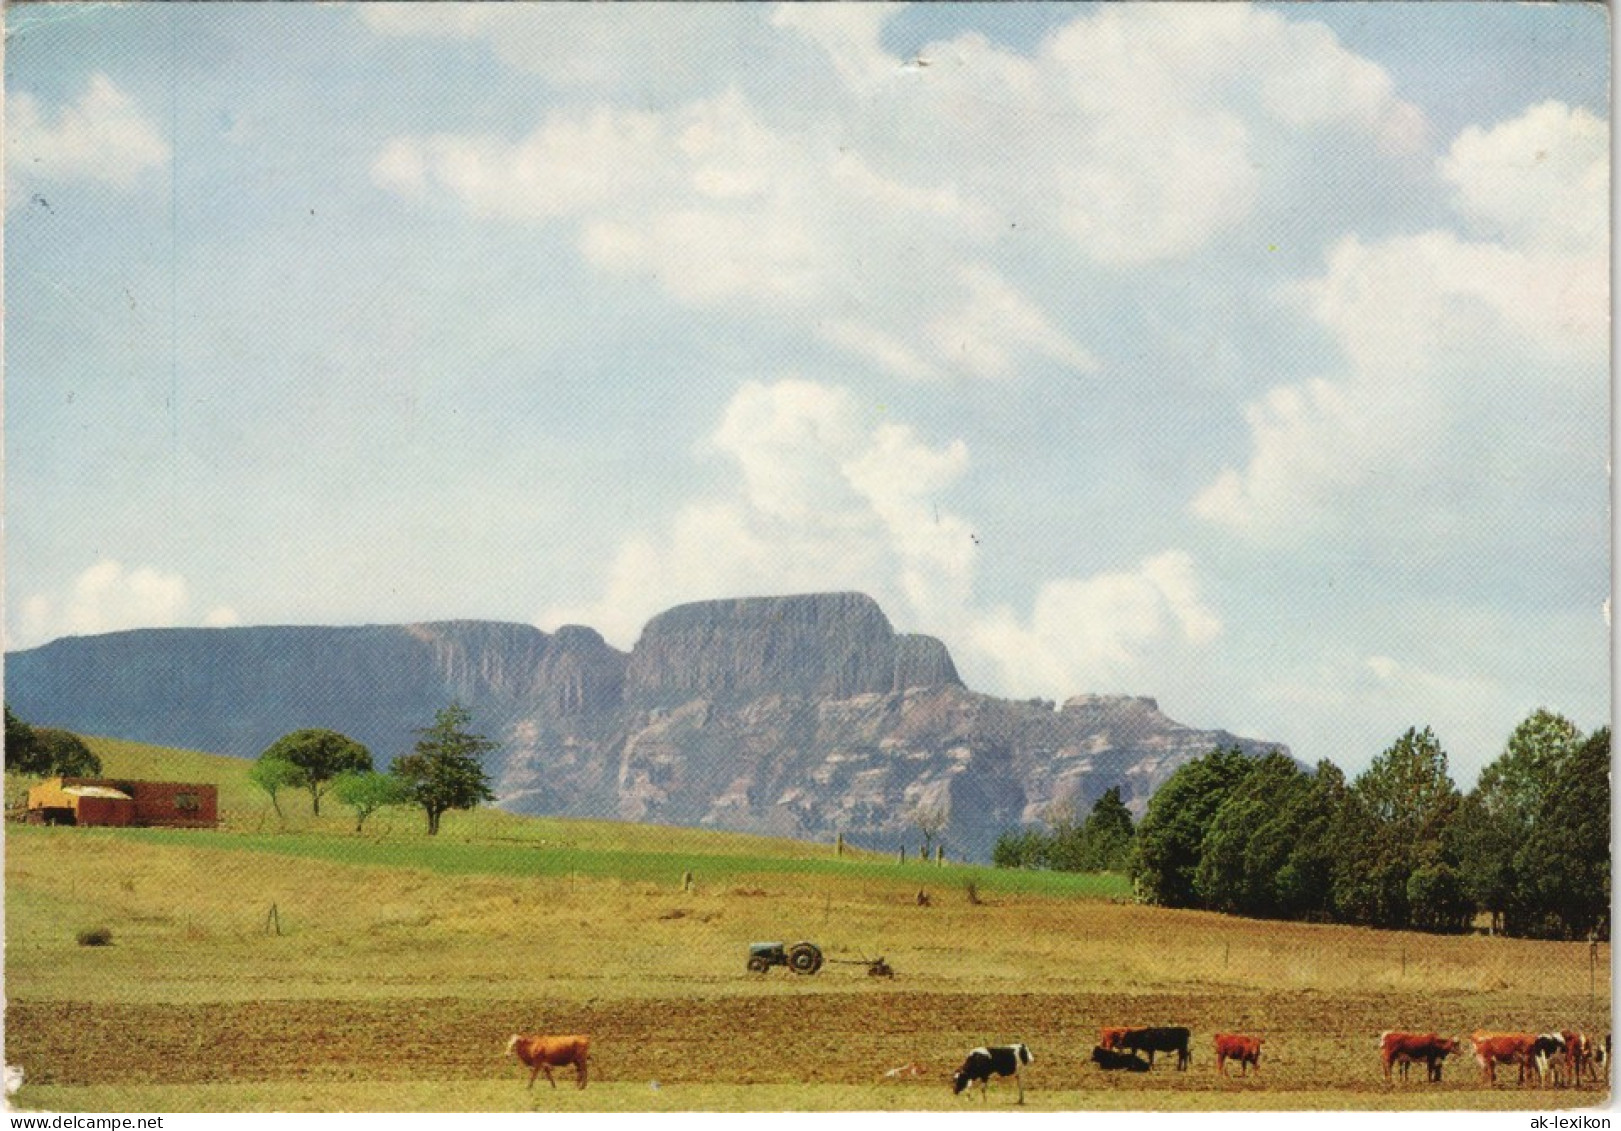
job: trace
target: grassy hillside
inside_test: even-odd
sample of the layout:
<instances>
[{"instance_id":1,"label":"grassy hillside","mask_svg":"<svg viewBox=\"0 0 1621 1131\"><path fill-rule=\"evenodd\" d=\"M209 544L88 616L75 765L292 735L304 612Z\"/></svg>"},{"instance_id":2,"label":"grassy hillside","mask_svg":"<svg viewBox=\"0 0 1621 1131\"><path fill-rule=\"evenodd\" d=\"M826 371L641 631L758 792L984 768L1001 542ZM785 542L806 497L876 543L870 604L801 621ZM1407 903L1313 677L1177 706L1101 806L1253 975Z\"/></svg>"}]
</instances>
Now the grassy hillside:
<instances>
[{"instance_id":1,"label":"grassy hillside","mask_svg":"<svg viewBox=\"0 0 1621 1131\"><path fill-rule=\"evenodd\" d=\"M1608 1027L1608 947L1590 985L1587 946L1251 921L1126 904L1119 877L1075 877L833 856L832 847L707 832L521 818L490 811L448 815L440 837L426 838L417 813L370 821L362 837L339 810L313 819L306 800L284 798L285 824L247 786L243 761L93 740L109 774L219 782L227 819L221 832L6 827L6 1056L29 1074L18 1102L60 1110L208 1109L603 1110L947 1108L960 1104L941 1083L969 1045L1024 1038L1039 1050L1030 1103L1037 1108L1568 1106L1592 1094L1479 1089L1471 1065L1453 1064L1444 1085L1386 1089L1371 1050L1381 1029ZM1104 1077L1085 1063L1098 1025L1187 1023L1195 1029L1195 1072ZM529 1091L500 1049L509 1031L569 1028L595 1036L599 1073L588 1090ZM744 972L749 941L813 938L834 961L816 977ZM1260 1079L1224 1082L1211 1071L1210 1035L1221 1030L1260 1032L1269 1040ZM882 1069L917 1061L929 1075L913 1084L881 1083ZM854 960L884 954L898 972L894 980L870 978ZM79 946L77 933L106 926L113 946Z\"/></svg>"}]
</instances>

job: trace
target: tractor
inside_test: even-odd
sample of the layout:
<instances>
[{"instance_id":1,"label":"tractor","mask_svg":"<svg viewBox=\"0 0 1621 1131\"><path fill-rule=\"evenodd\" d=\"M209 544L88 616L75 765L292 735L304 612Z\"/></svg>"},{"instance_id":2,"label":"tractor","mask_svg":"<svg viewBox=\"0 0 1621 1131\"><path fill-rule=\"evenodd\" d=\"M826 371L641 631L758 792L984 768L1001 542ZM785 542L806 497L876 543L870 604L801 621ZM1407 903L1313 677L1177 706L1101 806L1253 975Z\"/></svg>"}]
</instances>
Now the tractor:
<instances>
[{"instance_id":1,"label":"tractor","mask_svg":"<svg viewBox=\"0 0 1621 1131\"><path fill-rule=\"evenodd\" d=\"M818 973L825 961L819 947L809 941L800 941L790 945L780 942L761 942L750 944L747 967L750 972L764 973L774 966L787 966L796 973L807 975Z\"/></svg>"}]
</instances>

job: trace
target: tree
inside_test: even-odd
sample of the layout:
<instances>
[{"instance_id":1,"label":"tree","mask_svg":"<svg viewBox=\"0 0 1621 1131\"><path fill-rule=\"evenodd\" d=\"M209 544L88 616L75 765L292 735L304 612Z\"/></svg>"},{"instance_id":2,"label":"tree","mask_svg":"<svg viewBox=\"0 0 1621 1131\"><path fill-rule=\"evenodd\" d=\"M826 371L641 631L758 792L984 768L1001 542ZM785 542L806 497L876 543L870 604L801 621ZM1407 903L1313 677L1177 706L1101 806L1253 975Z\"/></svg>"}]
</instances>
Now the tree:
<instances>
[{"instance_id":1,"label":"tree","mask_svg":"<svg viewBox=\"0 0 1621 1131\"><path fill-rule=\"evenodd\" d=\"M289 764L298 770L297 780L287 783L309 790L313 813L319 817L319 800L339 774L371 771L373 767L371 754L365 746L342 734L326 729L302 729L283 736L260 754L260 759L273 758Z\"/></svg>"},{"instance_id":2,"label":"tree","mask_svg":"<svg viewBox=\"0 0 1621 1131\"><path fill-rule=\"evenodd\" d=\"M1571 747L1551 769L1554 775L1544 790L1530 832L1514 863L1522 882L1521 903L1531 912L1530 933L1563 939L1608 938L1610 926L1610 767L1611 745L1609 728L1603 728Z\"/></svg>"},{"instance_id":3,"label":"tree","mask_svg":"<svg viewBox=\"0 0 1621 1131\"><path fill-rule=\"evenodd\" d=\"M1137 832L1132 874L1135 885L1148 901L1175 907L1201 906L1195 880L1206 830L1225 797L1247 777L1255 764L1238 747L1223 747L1178 768L1153 795Z\"/></svg>"},{"instance_id":4,"label":"tree","mask_svg":"<svg viewBox=\"0 0 1621 1131\"><path fill-rule=\"evenodd\" d=\"M413 753L399 757L393 763L392 771L409 801L421 807L426 814L429 835L437 835L442 814L451 809L468 809L495 799L480 761L484 755L498 748L499 744L464 729L471 721L471 713L457 702L437 712L433 726L416 730L420 736Z\"/></svg>"},{"instance_id":5,"label":"tree","mask_svg":"<svg viewBox=\"0 0 1621 1131\"><path fill-rule=\"evenodd\" d=\"M1308 788L1310 780L1289 756L1275 750L1256 760L1246 778L1229 790L1209 821L1200 849L1200 858L1194 874L1194 886L1202 906L1217 910L1262 916L1276 914L1275 880L1293 845L1289 828L1276 820L1287 812L1295 794Z\"/></svg>"},{"instance_id":6,"label":"tree","mask_svg":"<svg viewBox=\"0 0 1621 1131\"><path fill-rule=\"evenodd\" d=\"M950 818L948 805L925 806L920 804L911 812L911 821L923 837L922 856L925 861L930 857L934 842L948 827Z\"/></svg>"},{"instance_id":7,"label":"tree","mask_svg":"<svg viewBox=\"0 0 1621 1131\"><path fill-rule=\"evenodd\" d=\"M1336 836L1338 861L1335 878L1335 900L1342 914L1353 921L1388 927L1406 927L1414 920L1409 884L1419 867L1456 866L1448 847L1448 828L1462 800L1447 771L1447 756L1429 727L1409 729L1353 782ZM1423 890L1445 892L1445 884Z\"/></svg>"},{"instance_id":8,"label":"tree","mask_svg":"<svg viewBox=\"0 0 1621 1131\"><path fill-rule=\"evenodd\" d=\"M48 772L48 757L38 741L36 733L32 727L14 714L9 705L4 705L4 757L6 768L14 773L36 775Z\"/></svg>"},{"instance_id":9,"label":"tree","mask_svg":"<svg viewBox=\"0 0 1621 1131\"><path fill-rule=\"evenodd\" d=\"M1083 846L1082 866L1085 871L1125 871L1129 866L1135 834L1134 824L1130 812L1121 799L1121 787L1115 786L1106 791L1095 804L1081 831Z\"/></svg>"},{"instance_id":10,"label":"tree","mask_svg":"<svg viewBox=\"0 0 1621 1131\"><path fill-rule=\"evenodd\" d=\"M279 806L278 794L281 789L299 787L303 782L302 770L283 759L261 755L250 769L247 776L250 782L268 795L279 818L284 816Z\"/></svg>"},{"instance_id":11,"label":"tree","mask_svg":"<svg viewBox=\"0 0 1621 1131\"><path fill-rule=\"evenodd\" d=\"M102 774L102 764L100 760L80 737L70 732L52 728L34 728L34 738L44 756L46 768L43 772L53 776L76 777L92 777Z\"/></svg>"},{"instance_id":12,"label":"tree","mask_svg":"<svg viewBox=\"0 0 1621 1131\"><path fill-rule=\"evenodd\" d=\"M366 819L380 808L405 803L409 800L396 776L369 771L342 773L334 779L330 792L338 801L351 809L356 815L356 833L361 832Z\"/></svg>"}]
</instances>

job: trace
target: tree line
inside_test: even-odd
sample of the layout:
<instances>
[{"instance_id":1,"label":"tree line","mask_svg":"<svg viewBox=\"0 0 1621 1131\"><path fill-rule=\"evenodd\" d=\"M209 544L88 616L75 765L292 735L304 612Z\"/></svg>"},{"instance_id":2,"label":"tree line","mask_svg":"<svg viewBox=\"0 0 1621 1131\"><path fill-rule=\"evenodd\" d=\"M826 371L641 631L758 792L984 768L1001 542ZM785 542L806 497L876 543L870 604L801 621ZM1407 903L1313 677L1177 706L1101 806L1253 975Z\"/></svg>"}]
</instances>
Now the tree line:
<instances>
[{"instance_id":1,"label":"tree line","mask_svg":"<svg viewBox=\"0 0 1621 1131\"><path fill-rule=\"evenodd\" d=\"M261 753L249 773L249 780L266 793L280 817L279 793L283 788L307 790L313 814L319 816L321 798L329 794L354 813L358 833L370 815L388 806L413 806L423 810L429 835L437 835L444 812L471 808L495 800L482 761L498 744L468 730L472 714L457 702L437 711L433 725L413 731L419 736L412 752L395 758L387 773L375 770L370 751L357 741L332 730L302 729L283 736Z\"/></svg>"},{"instance_id":2,"label":"tree line","mask_svg":"<svg viewBox=\"0 0 1621 1131\"><path fill-rule=\"evenodd\" d=\"M1477 785L1464 795L1449 776L1446 754L1430 729L1410 729L1353 780L1327 760L1308 770L1277 750L1255 759L1234 748L1219 748L1181 767L1155 792L1133 833L1125 864L1141 899L1164 906L1198 908L1258 917L1313 920L1444 932L1465 930L1483 913L1497 932L1526 937L1569 939L1610 937L1610 731L1607 727L1585 736L1565 717L1538 709L1516 728L1501 756L1482 771ZM1085 854L1087 823L1003 834L992 859L998 866L1091 869L1098 856Z\"/></svg>"}]
</instances>

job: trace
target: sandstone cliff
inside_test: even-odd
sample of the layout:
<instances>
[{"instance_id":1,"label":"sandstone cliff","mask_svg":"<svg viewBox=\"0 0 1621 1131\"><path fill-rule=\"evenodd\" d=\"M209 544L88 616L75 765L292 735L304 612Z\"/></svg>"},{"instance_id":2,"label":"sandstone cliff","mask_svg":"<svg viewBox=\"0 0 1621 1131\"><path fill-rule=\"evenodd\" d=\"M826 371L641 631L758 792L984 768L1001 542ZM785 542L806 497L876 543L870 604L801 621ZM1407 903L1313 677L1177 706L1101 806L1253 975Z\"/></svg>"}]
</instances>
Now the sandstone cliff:
<instances>
[{"instance_id":1,"label":"sandstone cliff","mask_svg":"<svg viewBox=\"0 0 1621 1131\"><path fill-rule=\"evenodd\" d=\"M1222 744L1258 752L1275 746L1166 719L1152 699L1079 695L1062 704L998 699L963 687L945 644L931 637L896 633L877 604L862 594L840 593L706 602L680 606L653 618L628 656L588 627L568 626L551 635L525 625L461 622L395 626L146 630L64 640L7 656L7 700L25 720L87 732L252 757L288 730L309 726L337 728L371 747L380 764L405 751L438 708L455 698L471 708L478 728L503 743L488 767L503 805L519 811L695 825L825 839L843 831L853 842L882 847L917 843L914 816L919 810L948 810L947 851L983 859L999 832L1067 800L1082 815L1112 785L1139 814L1153 789L1181 764Z\"/></svg>"}]
</instances>

